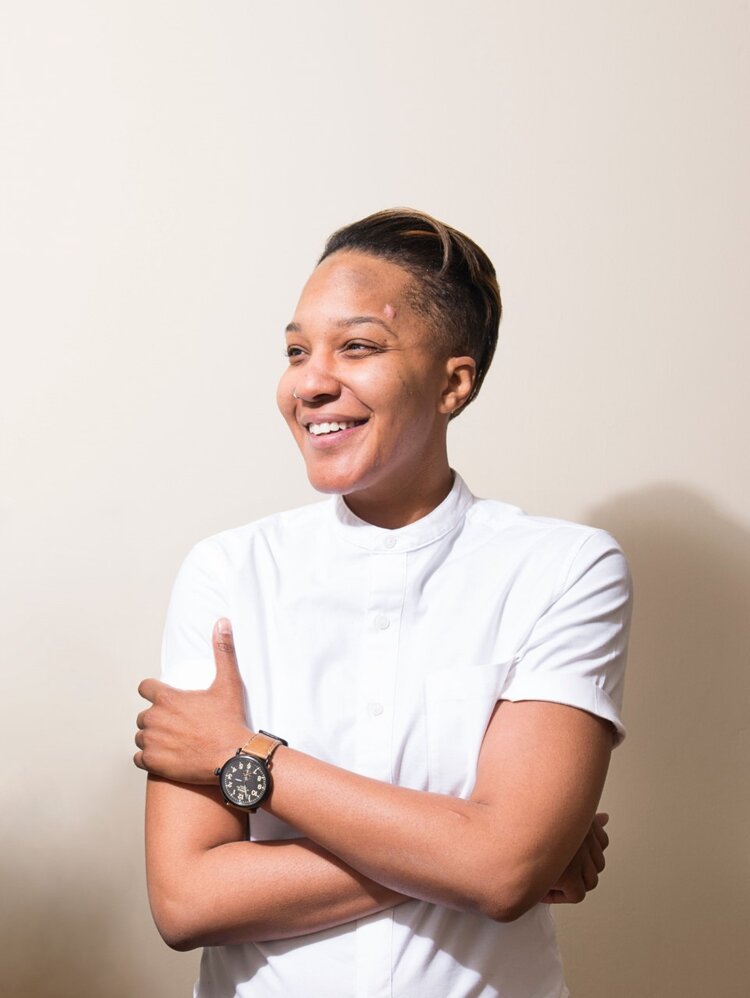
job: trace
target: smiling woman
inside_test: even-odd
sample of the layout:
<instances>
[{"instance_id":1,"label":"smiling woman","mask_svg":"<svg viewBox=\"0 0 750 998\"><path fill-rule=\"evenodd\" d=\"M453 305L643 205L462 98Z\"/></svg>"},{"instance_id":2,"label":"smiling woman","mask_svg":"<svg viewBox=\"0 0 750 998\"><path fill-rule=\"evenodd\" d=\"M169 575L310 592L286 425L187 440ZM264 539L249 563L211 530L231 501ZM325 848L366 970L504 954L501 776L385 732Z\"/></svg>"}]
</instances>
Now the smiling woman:
<instances>
[{"instance_id":1,"label":"smiling woman","mask_svg":"<svg viewBox=\"0 0 750 998\"><path fill-rule=\"evenodd\" d=\"M416 211L394 210L369 217L334 234L302 293L286 333L288 364L278 386L278 405L299 446L312 485L331 499L217 535L194 547L177 578L165 631L162 681L145 680L139 690L153 705L138 716L136 764L148 770L147 851L150 900L159 931L177 949L206 946L196 995L403 996L557 998L567 995L548 905L582 900L604 867L605 816L595 814L613 744L623 738L620 707L630 604L627 566L614 540L599 529L528 516L506 503L476 499L448 462L447 423L475 397L494 351L501 308L493 264L468 237ZM246 796L221 796L215 773L254 775Z\"/></svg>"},{"instance_id":2,"label":"smiling woman","mask_svg":"<svg viewBox=\"0 0 750 998\"><path fill-rule=\"evenodd\" d=\"M471 356L446 356L446 346L432 335L429 321L412 305L414 278L402 266L360 251L341 250L323 259L306 284L287 334L288 369L279 382L278 404L300 447L311 484L320 492L346 494L349 507L363 518L383 526L401 526L419 518L446 498L452 482L446 451L446 427L449 416L464 404L473 387L476 363Z\"/></svg>"}]
</instances>

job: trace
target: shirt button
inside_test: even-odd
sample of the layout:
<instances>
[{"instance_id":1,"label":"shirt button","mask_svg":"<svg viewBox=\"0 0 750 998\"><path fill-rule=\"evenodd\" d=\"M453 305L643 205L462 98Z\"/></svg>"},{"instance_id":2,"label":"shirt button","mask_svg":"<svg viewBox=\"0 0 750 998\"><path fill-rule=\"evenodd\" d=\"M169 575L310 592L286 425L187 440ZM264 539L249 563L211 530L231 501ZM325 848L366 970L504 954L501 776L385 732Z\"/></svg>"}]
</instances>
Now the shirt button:
<instances>
[{"instance_id":1,"label":"shirt button","mask_svg":"<svg viewBox=\"0 0 750 998\"><path fill-rule=\"evenodd\" d=\"M374 622L376 627L381 630L385 630L389 628L390 624L390 621L388 617L382 614L378 614L375 618Z\"/></svg>"},{"instance_id":2,"label":"shirt button","mask_svg":"<svg viewBox=\"0 0 750 998\"><path fill-rule=\"evenodd\" d=\"M397 541L396 537L392 536L388 536L384 539L383 546L387 549L393 549L396 545Z\"/></svg>"},{"instance_id":3,"label":"shirt button","mask_svg":"<svg viewBox=\"0 0 750 998\"><path fill-rule=\"evenodd\" d=\"M370 702L368 705L368 710L371 716L379 716L384 712L384 707L382 703L376 702Z\"/></svg>"}]
</instances>

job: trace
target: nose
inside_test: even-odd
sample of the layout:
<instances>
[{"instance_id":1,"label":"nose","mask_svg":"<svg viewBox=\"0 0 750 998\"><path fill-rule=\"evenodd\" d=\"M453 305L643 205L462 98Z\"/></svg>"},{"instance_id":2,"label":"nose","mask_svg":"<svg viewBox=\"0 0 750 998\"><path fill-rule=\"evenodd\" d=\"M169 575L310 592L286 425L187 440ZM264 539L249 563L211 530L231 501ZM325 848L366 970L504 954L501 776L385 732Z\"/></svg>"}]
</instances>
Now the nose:
<instances>
[{"instance_id":1,"label":"nose","mask_svg":"<svg viewBox=\"0 0 750 998\"><path fill-rule=\"evenodd\" d=\"M317 403L338 397L341 391L341 386L336 374L331 358L322 354L312 354L307 359L305 363L297 368L297 376L295 380L294 394L298 399L310 403Z\"/></svg>"}]
</instances>

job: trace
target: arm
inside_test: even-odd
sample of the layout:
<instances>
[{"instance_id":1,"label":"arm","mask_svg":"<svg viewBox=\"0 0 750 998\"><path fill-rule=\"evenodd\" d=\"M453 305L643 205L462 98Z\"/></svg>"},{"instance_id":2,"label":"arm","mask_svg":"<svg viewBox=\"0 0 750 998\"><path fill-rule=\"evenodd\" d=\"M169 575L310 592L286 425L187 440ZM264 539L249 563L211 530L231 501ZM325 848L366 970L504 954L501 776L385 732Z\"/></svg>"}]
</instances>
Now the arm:
<instances>
[{"instance_id":1,"label":"arm","mask_svg":"<svg viewBox=\"0 0 750 998\"><path fill-rule=\"evenodd\" d=\"M208 745L218 730L223 735L201 783L213 782L213 789L157 779L148 780L146 819L148 893L157 927L166 941L175 948L284 938L309 933L370 914L404 899L356 874L315 844L302 840L273 843L247 842L247 818L224 805L212 774L245 740L245 694L239 675L222 672L215 682L211 637L212 624L226 613L227 595L221 583L227 569L216 546L203 543L195 547L181 568L172 591L162 647L162 674L173 686L156 684L162 693L157 718L167 742L178 747L177 756L169 765L188 758L195 746ZM155 712L146 710L137 720L140 729ZM143 730L135 738L142 749ZM140 688L146 693L149 680Z\"/></svg>"},{"instance_id":2,"label":"arm","mask_svg":"<svg viewBox=\"0 0 750 998\"><path fill-rule=\"evenodd\" d=\"M316 844L302 839L266 843L246 841L247 817L223 804L218 789L179 784L151 776L148 782L146 816L146 846L149 899L156 924L165 941L175 949L292 937L328 928L384 909L406 899L358 874Z\"/></svg>"},{"instance_id":3,"label":"arm","mask_svg":"<svg viewBox=\"0 0 750 998\"><path fill-rule=\"evenodd\" d=\"M573 858L591 824L607 770L612 740L609 724L585 712L558 704L537 702L500 703L489 725L481 752L474 790L469 801L388 785L347 772L285 747L275 754L275 787L268 810L296 827L358 871L392 889L414 897L506 921L515 919L543 898Z\"/></svg>"},{"instance_id":4,"label":"arm","mask_svg":"<svg viewBox=\"0 0 750 998\"><path fill-rule=\"evenodd\" d=\"M149 899L156 924L165 941L175 949L292 937L335 926L401 903L405 898L357 873L319 845L304 839L274 842L247 842L247 815L225 805L212 774L214 766L228 758L247 737L244 716L244 691L233 654L214 631L217 677L209 690L181 691L148 679L140 687L146 695L152 682L161 692L161 705L139 714L136 763L142 766L147 729L156 759L164 749L165 768L175 770L192 761L205 781L210 778L215 786L199 786L151 776L148 781L146 813L146 850ZM195 756L207 751L214 754L204 774Z\"/></svg>"},{"instance_id":5,"label":"arm","mask_svg":"<svg viewBox=\"0 0 750 998\"><path fill-rule=\"evenodd\" d=\"M280 748L274 756L275 789L268 808L348 866L349 870L308 843L294 843L295 853L254 843L237 843L243 825L209 794L202 801L220 809L215 825L193 800L185 813L183 795L199 793L186 787L150 791L150 827L157 831L149 847L153 909L164 934L204 942L294 935L354 918L397 902L401 897L377 894L376 883L396 892L506 920L516 917L543 897L575 855L591 822L606 771L611 743L610 726L593 715L555 703L503 703L497 708L486 733L473 794L469 801L395 787L352 774L290 749ZM230 634L215 634L217 677L209 691L177 691L150 679L141 684L141 693L156 704L139 716L137 765L187 783L209 781L213 768L249 737L242 718L242 691ZM330 882L321 884L320 907L300 908L299 871L281 884L286 910L273 925L266 920L279 902L276 877L287 865L269 871L268 911L263 891L247 893L261 867L250 869L239 882L236 908L228 899L213 924L207 913L227 891L214 887L238 877L238 847L255 859L282 856L311 863L324 861L344 891L337 914L331 918ZM200 900L213 885L210 908L202 910ZM179 879L168 876L174 865L182 866ZM300 910L300 921L288 922L289 912ZM174 932L172 920L189 919Z\"/></svg>"}]
</instances>

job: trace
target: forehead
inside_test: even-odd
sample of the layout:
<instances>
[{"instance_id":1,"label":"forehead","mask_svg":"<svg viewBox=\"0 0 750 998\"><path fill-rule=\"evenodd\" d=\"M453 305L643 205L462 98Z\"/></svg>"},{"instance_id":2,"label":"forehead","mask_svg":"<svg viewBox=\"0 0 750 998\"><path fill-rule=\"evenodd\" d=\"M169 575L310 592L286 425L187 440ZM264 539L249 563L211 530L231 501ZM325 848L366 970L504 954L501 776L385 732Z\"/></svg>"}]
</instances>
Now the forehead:
<instances>
[{"instance_id":1,"label":"forehead","mask_svg":"<svg viewBox=\"0 0 750 998\"><path fill-rule=\"evenodd\" d=\"M365 311L394 318L404 309L409 309L408 292L413 286L413 276L404 268L390 261L364 253L352 251L342 251L329 256L318 265L303 289L295 313L295 321L304 321L304 317L339 318L345 314L359 314Z\"/></svg>"}]
</instances>

